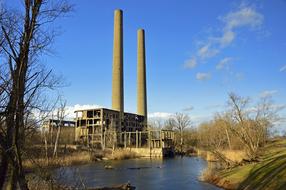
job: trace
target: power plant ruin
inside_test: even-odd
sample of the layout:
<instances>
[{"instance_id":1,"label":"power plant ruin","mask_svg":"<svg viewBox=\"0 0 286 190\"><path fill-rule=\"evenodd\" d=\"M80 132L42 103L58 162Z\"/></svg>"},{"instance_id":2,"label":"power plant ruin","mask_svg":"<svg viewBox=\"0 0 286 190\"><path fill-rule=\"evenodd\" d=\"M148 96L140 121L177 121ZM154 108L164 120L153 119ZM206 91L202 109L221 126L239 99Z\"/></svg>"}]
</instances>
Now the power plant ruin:
<instances>
[{"instance_id":1,"label":"power plant ruin","mask_svg":"<svg viewBox=\"0 0 286 190\"><path fill-rule=\"evenodd\" d=\"M150 130L147 124L148 119L147 114L146 64L145 51L145 32L142 28L137 31L137 113L130 113L124 112L124 94L123 47L123 14L122 10L115 10L114 15L114 31L113 54L112 81L112 109L103 108L80 110L75 111L76 116L75 121L75 142L89 147L93 147L102 149L109 148L134 148L134 151L140 152L149 156L161 156L173 149L173 140L174 136L173 131L161 130Z\"/></svg>"}]
</instances>

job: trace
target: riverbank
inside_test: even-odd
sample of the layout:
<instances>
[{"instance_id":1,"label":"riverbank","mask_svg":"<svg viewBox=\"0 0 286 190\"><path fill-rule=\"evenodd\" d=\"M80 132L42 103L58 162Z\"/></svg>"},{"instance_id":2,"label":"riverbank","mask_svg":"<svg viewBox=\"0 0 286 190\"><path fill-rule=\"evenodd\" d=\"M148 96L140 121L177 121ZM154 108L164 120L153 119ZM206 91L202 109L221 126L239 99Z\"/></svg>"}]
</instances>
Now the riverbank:
<instances>
[{"instance_id":1,"label":"riverbank","mask_svg":"<svg viewBox=\"0 0 286 190\"><path fill-rule=\"evenodd\" d=\"M131 151L127 150L119 149L113 151L113 150L108 149L104 151L98 150L89 151L85 150L75 150L68 152L70 153L62 154L62 153L55 157L49 157L47 158L43 156L39 156L32 158L26 159L23 161L23 165L26 170L32 171L37 168L52 168L69 166L76 165L88 164L94 162L104 160L123 160L127 159L138 158L139 156L135 153Z\"/></svg>"},{"instance_id":2,"label":"riverbank","mask_svg":"<svg viewBox=\"0 0 286 190\"><path fill-rule=\"evenodd\" d=\"M274 140L268 143L260 152L259 161L255 163L246 164L242 166L238 166L234 168L226 170L221 170L217 171L209 170L204 175L204 180L207 182L212 183L216 185L225 189L247 189L251 190L254 189L258 190L261 189L265 190L286 189L286 139L281 139L277 140Z\"/></svg>"},{"instance_id":3,"label":"riverbank","mask_svg":"<svg viewBox=\"0 0 286 190\"><path fill-rule=\"evenodd\" d=\"M93 164L96 162L100 161L123 160L135 158L139 158L136 154L127 150L118 149L113 151L109 149L105 150L106 151L96 150L89 151L87 150L70 148L68 149L64 149L60 148L57 156L55 157L50 156L46 158L43 153L39 153L40 151L35 150L43 150L43 148L38 146L39 147L31 147L29 151L31 155L23 161L23 165L25 169L27 176L26 176L28 181L29 189L33 190L52 189L59 189L63 190L74 189L68 185L60 185L57 181L54 176L54 170L64 167L71 167L89 164ZM128 183L121 183L115 186L105 187L96 187L91 189L101 190L102 189L116 189L121 190L134 189L134 187ZM39 154L33 154L33 152L37 152ZM84 188L84 183L81 184ZM81 177L77 176L79 178Z\"/></svg>"}]
</instances>

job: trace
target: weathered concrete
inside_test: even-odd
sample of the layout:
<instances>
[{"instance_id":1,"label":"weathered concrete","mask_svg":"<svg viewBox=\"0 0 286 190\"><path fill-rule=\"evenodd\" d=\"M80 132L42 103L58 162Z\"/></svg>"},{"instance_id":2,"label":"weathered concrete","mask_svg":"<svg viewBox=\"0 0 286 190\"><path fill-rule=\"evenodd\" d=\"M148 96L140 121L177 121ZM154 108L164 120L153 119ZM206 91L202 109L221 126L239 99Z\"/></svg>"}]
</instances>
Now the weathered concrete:
<instances>
[{"instance_id":1,"label":"weathered concrete","mask_svg":"<svg viewBox=\"0 0 286 190\"><path fill-rule=\"evenodd\" d=\"M159 158L170 157L174 156L174 150L171 148L125 148L133 152L137 155L137 156L142 157Z\"/></svg>"},{"instance_id":2,"label":"weathered concrete","mask_svg":"<svg viewBox=\"0 0 286 190\"><path fill-rule=\"evenodd\" d=\"M146 76L145 49L145 32L143 29L139 29L137 32L137 114L142 115L145 117L145 123L147 123L147 98L146 93L147 95L146 88Z\"/></svg>"},{"instance_id":3,"label":"weathered concrete","mask_svg":"<svg viewBox=\"0 0 286 190\"><path fill-rule=\"evenodd\" d=\"M124 97L123 76L123 25L122 10L115 10L114 15L114 34L113 55L113 68L112 77L113 75L112 82L112 109L119 111L123 114L124 108Z\"/></svg>"},{"instance_id":4,"label":"weathered concrete","mask_svg":"<svg viewBox=\"0 0 286 190\"><path fill-rule=\"evenodd\" d=\"M153 149L147 148L126 148L128 149L132 152L133 152L140 157L149 157L154 158L158 157L163 158L163 153L162 148L151 148Z\"/></svg>"}]
</instances>

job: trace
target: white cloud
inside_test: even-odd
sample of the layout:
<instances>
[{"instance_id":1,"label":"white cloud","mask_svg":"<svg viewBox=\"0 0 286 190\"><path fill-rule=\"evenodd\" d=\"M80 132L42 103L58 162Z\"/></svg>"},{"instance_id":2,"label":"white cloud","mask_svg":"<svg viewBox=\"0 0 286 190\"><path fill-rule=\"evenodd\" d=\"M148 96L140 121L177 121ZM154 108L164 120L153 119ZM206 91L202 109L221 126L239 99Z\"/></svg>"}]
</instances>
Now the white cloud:
<instances>
[{"instance_id":1,"label":"white cloud","mask_svg":"<svg viewBox=\"0 0 286 190\"><path fill-rule=\"evenodd\" d=\"M94 104L87 104L83 105L78 104L71 106L67 106L65 111L66 115L66 118L71 119L75 118L75 113L73 113L77 110L81 110L90 109L102 108L102 106Z\"/></svg>"},{"instance_id":2,"label":"white cloud","mask_svg":"<svg viewBox=\"0 0 286 190\"><path fill-rule=\"evenodd\" d=\"M259 96L263 98L267 97L271 97L272 96L278 92L277 90L267 90L262 92L261 92Z\"/></svg>"},{"instance_id":3,"label":"white cloud","mask_svg":"<svg viewBox=\"0 0 286 190\"><path fill-rule=\"evenodd\" d=\"M64 112L64 119L67 120L72 120L76 117L74 111L79 110L91 109L102 108L102 106L93 104L87 105L89 104L84 105L76 104L77 105L70 106L66 106ZM43 119L52 118L52 117L56 119L58 111L58 109L56 108L53 110L52 110L45 112L40 112L39 110L35 109L32 111L33 116L31 116L37 120L40 119Z\"/></svg>"},{"instance_id":4,"label":"white cloud","mask_svg":"<svg viewBox=\"0 0 286 190\"><path fill-rule=\"evenodd\" d=\"M219 31L219 35L214 35L212 34L206 38L206 39L198 48L195 55L193 56L196 61L196 65L199 61L211 58L217 55L225 48L229 46L233 43L237 36L237 30L243 28L254 30L260 29L263 23L264 17L262 14L257 11L254 7L246 5L241 5L236 9L227 13L223 16L219 17L220 22L221 20L222 26Z\"/></svg>"},{"instance_id":5,"label":"white cloud","mask_svg":"<svg viewBox=\"0 0 286 190\"><path fill-rule=\"evenodd\" d=\"M151 113L148 113L148 118L154 118L167 119L173 115L172 113L162 112L155 112Z\"/></svg>"},{"instance_id":6,"label":"white cloud","mask_svg":"<svg viewBox=\"0 0 286 190\"><path fill-rule=\"evenodd\" d=\"M195 108L192 106L190 106L185 108L184 107L183 111L188 112L193 110Z\"/></svg>"},{"instance_id":7,"label":"white cloud","mask_svg":"<svg viewBox=\"0 0 286 190\"><path fill-rule=\"evenodd\" d=\"M286 65L282 66L284 67L281 67L279 71L281 72L285 72L286 70Z\"/></svg>"},{"instance_id":8,"label":"white cloud","mask_svg":"<svg viewBox=\"0 0 286 190\"><path fill-rule=\"evenodd\" d=\"M224 31L221 37L218 38L218 41L222 49L223 48L227 46L232 43L235 38L236 34L232 31L230 30L226 30L228 31Z\"/></svg>"},{"instance_id":9,"label":"white cloud","mask_svg":"<svg viewBox=\"0 0 286 190\"><path fill-rule=\"evenodd\" d=\"M232 30L236 28L247 26L248 28L248 26L254 29L261 26L263 22L264 16L260 13L259 13L252 7L243 5L239 7L240 8L236 11L232 11L230 12L224 17L222 19L225 23L225 30Z\"/></svg>"},{"instance_id":10,"label":"white cloud","mask_svg":"<svg viewBox=\"0 0 286 190\"><path fill-rule=\"evenodd\" d=\"M194 57L191 58L185 61L184 67L190 69L194 68L197 64L196 58Z\"/></svg>"},{"instance_id":11,"label":"white cloud","mask_svg":"<svg viewBox=\"0 0 286 190\"><path fill-rule=\"evenodd\" d=\"M192 125L194 126L198 125L203 122L210 121L213 117L214 116L210 115L188 114L190 117ZM153 112L155 113L150 113L149 112L148 117L151 122L153 121L158 122L157 119L161 120L165 120L169 118L174 116L174 113L160 112Z\"/></svg>"},{"instance_id":12,"label":"white cloud","mask_svg":"<svg viewBox=\"0 0 286 190\"><path fill-rule=\"evenodd\" d=\"M234 59L230 57L227 57L223 59L216 65L216 69L219 70L224 68Z\"/></svg>"},{"instance_id":13,"label":"white cloud","mask_svg":"<svg viewBox=\"0 0 286 190\"><path fill-rule=\"evenodd\" d=\"M261 13L258 13L255 9L251 7L241 6L238 10L229 12L226 16L222 17L221 19L224 23L223 32L221 37L219 38L218 42L220 43L221 47L225 47L231 44L234 40L236 36L235 30L239 28L245 27L253 29L255 29L259 28L262 24L263 23L264 17Z\"/></svg>"},{"instance_id":14,"label":"white cloud","mask_svg":"<svg viewBox=\"0 0 286 190\"><path fill-rule=\"evenodd\" d=\"M197 53L199 57L203 59L212 57L218 54L219 52L219 50L209 47L211 46L211 43L210 43L208 44L207 44L203 46L199 49Z\"/></svg>"},{"instance_id":15,"label":"white cloud","mask_svg":"<svg viewBox=\"0 0 286 190\"><path fill-rule=\"evenodd\" d=\"M205 80L209 80L211 78L211 74L209 73L202 73L200 72L196 74L196 79L199 80L204 81Z\"/></svg>"}]
</instances>

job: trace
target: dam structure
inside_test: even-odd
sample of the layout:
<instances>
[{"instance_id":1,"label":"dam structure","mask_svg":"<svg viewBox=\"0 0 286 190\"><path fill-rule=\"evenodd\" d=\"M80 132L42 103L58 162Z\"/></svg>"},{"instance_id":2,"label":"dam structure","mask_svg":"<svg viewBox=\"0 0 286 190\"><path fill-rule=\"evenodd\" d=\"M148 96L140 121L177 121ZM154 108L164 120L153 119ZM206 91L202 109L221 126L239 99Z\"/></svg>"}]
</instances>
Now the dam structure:
<instances>
[{"instance_id":1,"label":"dam structure","mask_svg":"<svg viewBox=\"0 0 286 190\"><path fill-rule=\"evenodd\" d=\"M112 77L112 108L102 108L79 110L74 111L76 115L75 122L75 142L89 147L102 149L111 148L113 149L118 148L130 148L142 156L161 157L165 154L166 150L172 150L174 135L173 131L163 130L150 130L147 121L147 94L146 71L145 38L145 33L144 29L138 29L137 34L137 113L129 113L124 111L124 81L123 42L123 10L114 10L114 29L113 54Z\"/></svg>"}]
</instances>

